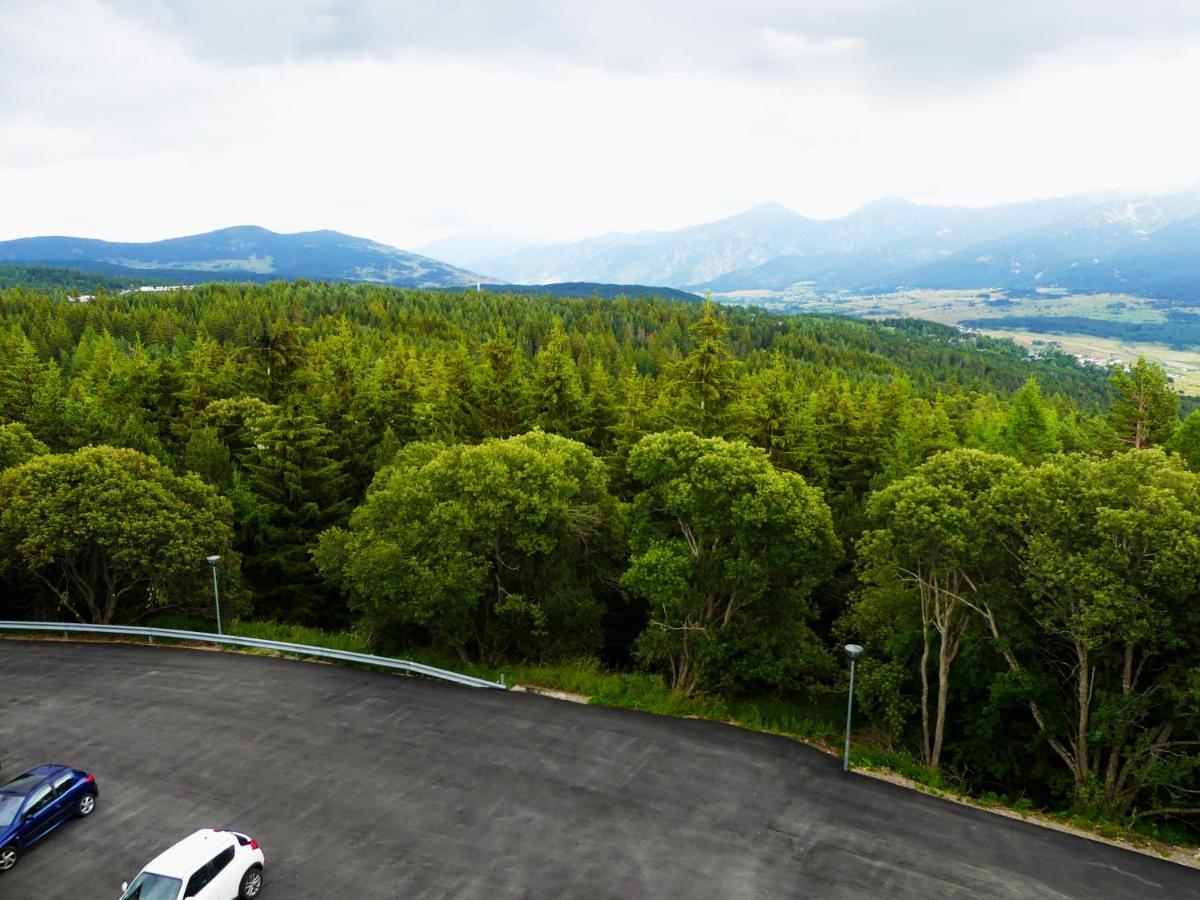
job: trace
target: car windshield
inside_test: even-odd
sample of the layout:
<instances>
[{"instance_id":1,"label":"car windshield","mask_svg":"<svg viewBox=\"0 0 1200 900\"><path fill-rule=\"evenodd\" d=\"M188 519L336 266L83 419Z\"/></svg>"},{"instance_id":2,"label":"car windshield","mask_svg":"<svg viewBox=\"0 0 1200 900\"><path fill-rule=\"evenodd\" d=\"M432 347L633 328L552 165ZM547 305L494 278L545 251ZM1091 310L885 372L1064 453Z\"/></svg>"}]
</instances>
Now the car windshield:
<instances>
[{"instance_id":1,"label":"car windshield","mask_svg":"<svg viewBox=\"0 0 1200 900\"><path fill-rule=\"evenodd\" d=\"M25 798L22 796L7 794L0 794L0 828L4 828L12 824L18 813Z\"/></svg>"},{"instance_id":2,"label":"car windshield","mask_svg":"<svg viewBox=\"0 0 1200 900\"><path fill-rule=\"evenodd\" d=\"M182 884L181 880L143 871L134 881L122 896L120 900L176 900Z\"/></svg>"}]
</instances>

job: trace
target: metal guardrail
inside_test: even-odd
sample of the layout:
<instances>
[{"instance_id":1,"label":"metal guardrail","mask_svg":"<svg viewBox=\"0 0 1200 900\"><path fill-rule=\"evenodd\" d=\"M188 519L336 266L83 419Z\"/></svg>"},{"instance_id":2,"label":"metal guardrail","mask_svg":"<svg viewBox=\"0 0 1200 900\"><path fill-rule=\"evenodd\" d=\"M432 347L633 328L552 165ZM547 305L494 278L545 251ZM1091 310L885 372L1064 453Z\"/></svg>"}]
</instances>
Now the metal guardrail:
<instances>
[{"instance_id":1,"label":"metal guardrail","mask_svg":"<svg viewBox=\"0 0 1200 900\"><path fill-rule=\"evenodd\" d=\"M9 631L50 632L73 632L170 639L254 648L398 670L477 688L507 689L503 681L495 682L411 661L313 646L231 635L219 635L210 633L158 628L68 623L0 621L0 633Z\"/></svg>"}]
</instances>

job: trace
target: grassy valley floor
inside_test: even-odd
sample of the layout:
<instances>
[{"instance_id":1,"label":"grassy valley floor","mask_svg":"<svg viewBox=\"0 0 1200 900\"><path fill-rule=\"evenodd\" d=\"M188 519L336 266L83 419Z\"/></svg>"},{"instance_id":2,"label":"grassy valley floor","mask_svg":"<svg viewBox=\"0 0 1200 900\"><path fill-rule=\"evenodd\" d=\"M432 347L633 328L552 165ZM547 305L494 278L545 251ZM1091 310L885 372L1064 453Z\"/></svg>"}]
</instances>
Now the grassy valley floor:
<instances>
[{"instance_id":1,"label":"grassy valley floor","mask_svg":"<svg viewBox=\"0 0 1200 900\"><path fill-rule=\"evenodd\" d=\"M1142 356L1161 364L1181 393L1200 397L1200 347L1178 348L1154 342L1058 331L1052 333L1003 327L1004 319L1035 317L1076 317L1131 324L1160 324L1168 321L1164 307L1157 301L1125 294L1069 295L1049 292L1032 297L1010 299L995 291L911 291L881 295L820 294L797 288L784 292L746 291L720 295L714 298L730 305L754 305L781 312L837 314L869 319L911 317L954 326L969 320L996 320L995 328L976 321L972 328L992 338L1007 338L1035 352L1043 347L1056 349L1097 365L1128 363ZM1193 308L1173 307L1180 312L1194 312Z\"/></svg>"}]
</instances>

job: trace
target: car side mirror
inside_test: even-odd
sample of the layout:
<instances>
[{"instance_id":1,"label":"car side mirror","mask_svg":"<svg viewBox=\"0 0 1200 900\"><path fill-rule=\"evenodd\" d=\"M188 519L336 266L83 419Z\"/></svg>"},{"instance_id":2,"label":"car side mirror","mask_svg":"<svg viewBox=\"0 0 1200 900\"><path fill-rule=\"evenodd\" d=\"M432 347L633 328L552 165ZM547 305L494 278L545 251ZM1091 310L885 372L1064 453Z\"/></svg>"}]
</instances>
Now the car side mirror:
<instances>
[{"instance_id":1,"label":"car side mirror","mask_svg":"<svg viewBox=\"0 0 1200 900\"><path fill-rule=\"evenodd\" d=\"M128 882L123 882L122 885L121 889L123 893L127 891L128 889Z\"/></svg>"}]
</instances>

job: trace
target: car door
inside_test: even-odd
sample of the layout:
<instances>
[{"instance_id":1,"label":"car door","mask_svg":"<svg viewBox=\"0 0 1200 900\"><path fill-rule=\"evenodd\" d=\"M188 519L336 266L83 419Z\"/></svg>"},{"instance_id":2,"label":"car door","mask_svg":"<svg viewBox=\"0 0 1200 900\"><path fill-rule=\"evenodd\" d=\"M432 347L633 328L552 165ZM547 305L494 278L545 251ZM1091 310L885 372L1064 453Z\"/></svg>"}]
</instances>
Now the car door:
<instances>
[{"instance_id":1,"label":"car door","mask_svg":"<svg viewBox=\"0 0 1200 900\"><path fill-rule=\"evenodd\" d=\"M234 900L239 892L236 877L232 873L233 868L231 864L235 855L235 849L231 846L223 850L210 860L194 877L194 883L189 881L189 892L185 892L185 896L197 900ZM192 888L196 888L196 893L189 893Z\"/></svg>"},{"instance_id":2,"label":"car door","mask_svg":"<svg viewBox=\"0 0 1200 900\"><path fill-rule=\"evenodd\" d=\"M54 826L53 795L51 785L47 783L35 789L29 796L22 815L21 838L23 845L29 846L42 838Z\"/></svg>"},{"instance_id":3,"label":"car door","mask_svg":"<svg viewBox=\"0 0 1200 900\"><path fill-rule=\"evenodd\" d=\"M53 826L59 824L69 817L75 810L76 797L73 790L78 780L72 771L68 770L53 778L51 782L52 794Z\"/></svg>"},{"instance_id":4,"label":"car door","mask_svg":"<svg viewBox=\"0 0 1200 900\"><path fill-rule=\"evenodd\" d=\"M229 846L214 858L210 864L212 871L212 881L210 886L213 900L233 900L237 897L239 890L239 877L241 873L236 872L233 864L236 852L234 846Z\"/></svg>"},{"instance_id":5,"label":"car door","mask_svg":"<svg viewBox=\"0 0 1200 900\"><path fill-rule=\"evenodd\" d=\"M210 867L206 862L198 868L186 882L182 897L186 900L207 900L206 889L209 885L211 880Z\"/></svg>"}]
</instances>

